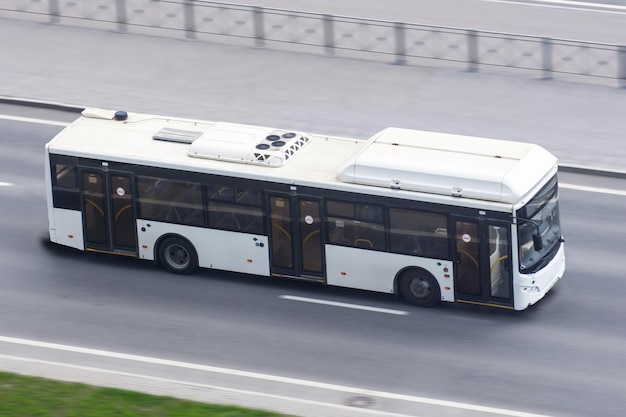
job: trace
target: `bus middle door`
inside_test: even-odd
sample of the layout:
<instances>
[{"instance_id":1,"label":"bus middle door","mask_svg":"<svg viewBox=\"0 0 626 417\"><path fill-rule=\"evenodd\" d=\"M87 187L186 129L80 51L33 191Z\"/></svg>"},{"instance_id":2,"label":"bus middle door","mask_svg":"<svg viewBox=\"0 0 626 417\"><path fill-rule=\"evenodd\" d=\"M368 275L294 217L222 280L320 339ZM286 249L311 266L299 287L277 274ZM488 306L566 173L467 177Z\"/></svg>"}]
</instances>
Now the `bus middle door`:
<instances>
[{"instance_id":1,"label":"bus middle door","mask_svg":"<svg viewBox=\"0 0 626 417\"><path fill-rule=\"evenodd\" d=\"M85 249L93 251L101 251L132 255L136 255L136 225L133 205L134 201L133 194L133 176L128 173L111 172L104 170L81 169L81 187L83 214Z\"/></svg>"},{"instance_id":2,"label":"bus middle door","mask_svg":"<svg viewBox=\"0 0 626 417\"><path fill-rule=\"evenodd\" d=\"M273 276L285 276L315 280L324 280L324 271L321 211L321 199L307 196L296 196L285 194L270 194L269 199L271 230L270 236L271 262L271 272Z\"/></svg>"}]
</instances>

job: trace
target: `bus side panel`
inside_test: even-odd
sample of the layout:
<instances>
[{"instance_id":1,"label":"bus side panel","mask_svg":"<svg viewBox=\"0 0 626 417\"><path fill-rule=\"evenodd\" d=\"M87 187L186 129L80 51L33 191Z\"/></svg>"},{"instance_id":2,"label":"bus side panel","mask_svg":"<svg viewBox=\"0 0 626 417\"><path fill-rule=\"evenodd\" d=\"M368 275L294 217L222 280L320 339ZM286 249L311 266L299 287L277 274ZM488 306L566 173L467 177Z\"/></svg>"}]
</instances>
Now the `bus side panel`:
<instances>
[{"instance_id":1,"label":"bus side panel","mask_svg":"<svg viewBox=\"0 0 626 417\"><path fill-rule=\"evenodd\" d=\"M50 224L50 240L56 243L82 250L84 250L83 229L83 222L82 213L79 211L56 208L52 209L54 222Z\"/></svg>"},{"instance_id":2,"label":"bus side panel","mask_svg":"<svg viewBox=\"0 0 626 417\"><path fill-rule=\"evenodd\" d=\"M270 274L268 237L264 236L173 224L163 223L155 221L137 220L137 230L139 253L140 259L154 260L154 253L155 244L161 236L168 234L177 234L189 240L196 250L198 255L200 267L267 276Z\"/></svg>"},{"instance_id":3,"label":"bus side panel","mask_svg":"<svg viewBox=\"0 0 626 417\"><path fill-rule=\"evenodd\" d=\"M394 293L394 279L399 271L407 267L420 267L430 272L438 281L441 291L442 301L454 301L454 289L452 275L452 262L447 260L438 260L355 248L330 245L326 245L327 281L329 285L361 289L389 293Z\"/></svg>"}]
</instances>

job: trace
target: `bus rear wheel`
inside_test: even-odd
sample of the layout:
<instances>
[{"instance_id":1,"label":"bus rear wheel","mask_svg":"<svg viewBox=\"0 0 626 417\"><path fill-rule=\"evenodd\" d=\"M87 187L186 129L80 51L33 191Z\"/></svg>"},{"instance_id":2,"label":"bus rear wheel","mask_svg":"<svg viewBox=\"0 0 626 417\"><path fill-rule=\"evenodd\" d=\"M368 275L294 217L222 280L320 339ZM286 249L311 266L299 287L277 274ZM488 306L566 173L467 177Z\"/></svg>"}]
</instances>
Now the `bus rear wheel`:
<instances>
[{"instance_id":1,"label":"bus rear wheel","mask_svg":"<svg viewBox=\"0 0 626 417\"><path fill-rule=\"evenodd\" d=\"M159 246L159 259L164 268L170 272L185 275L193 273L197 267L197 256L195 250L192 245L185 240L177 237L168 237Z\"/></svg>"},{"instance_id":2,"label":"bus rear wheel","mask_svg":"<svg viewBox=\"0 0 626 417\"><path fill-rule=\"evenodd\" d=\"M439 285L435 278L429 273L423 270L415 269L411 269L404 272L401 276L399 286L401 294L405 301L411 304L422 307L432 307L438 305L441 300L440 290Z\"/></svg>"}]
</instances>

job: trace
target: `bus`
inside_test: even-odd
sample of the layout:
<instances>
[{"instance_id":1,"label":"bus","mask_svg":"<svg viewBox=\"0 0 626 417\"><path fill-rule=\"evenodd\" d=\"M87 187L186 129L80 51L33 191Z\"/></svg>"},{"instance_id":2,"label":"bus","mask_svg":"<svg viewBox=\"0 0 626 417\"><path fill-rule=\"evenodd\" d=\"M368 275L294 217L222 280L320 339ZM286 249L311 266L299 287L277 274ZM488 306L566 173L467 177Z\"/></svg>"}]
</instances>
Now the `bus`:
<instances>
[{"instance_id":1,"label":"bus","mask_svg":"<svg viewBox=\"0 0 626 417\"><path fill-rule=\"evenodd\" d=\"M45 178L50 241L80 250L129 256L159 264L171 273L188 274L203 268L270 277L308 280L335 286L393 294L413 305L428 307L444 302L459 302L522 310L542 299L565 273L565 259L559 212L556 157L534 144L389 127L365 140L241 124L186 119L102 109L88 109L45 145Z\"/></svg>"}]
</instances>

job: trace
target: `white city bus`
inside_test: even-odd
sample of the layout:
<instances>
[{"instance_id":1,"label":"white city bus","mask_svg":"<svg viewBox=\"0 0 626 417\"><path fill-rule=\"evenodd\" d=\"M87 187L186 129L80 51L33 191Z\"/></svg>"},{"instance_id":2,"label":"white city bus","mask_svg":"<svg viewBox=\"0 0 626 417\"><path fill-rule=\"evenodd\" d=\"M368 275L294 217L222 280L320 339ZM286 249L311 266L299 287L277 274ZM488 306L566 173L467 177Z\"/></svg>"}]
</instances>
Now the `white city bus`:
<instances>
[{"instance_id":1,"label":"white city bus","mask_svg":"<svg viewBox=\"0 0 626 417\"><path fill-rule=\"evenodd\" d=\"M532 144L394 128L387 128L365 141L246 125L192 120L87 108L80 116L46 145L46 181L50 241L82 250L111 253L157 262L172 273L189 274L199 267L272 277L282 277L316 281L330 285L396 294L413 305L432 306L441 301L462 302L522 310L540 300L564 274L564 248L559 218L556 158L541 147Z\"/></svg>"}]
</instances>

